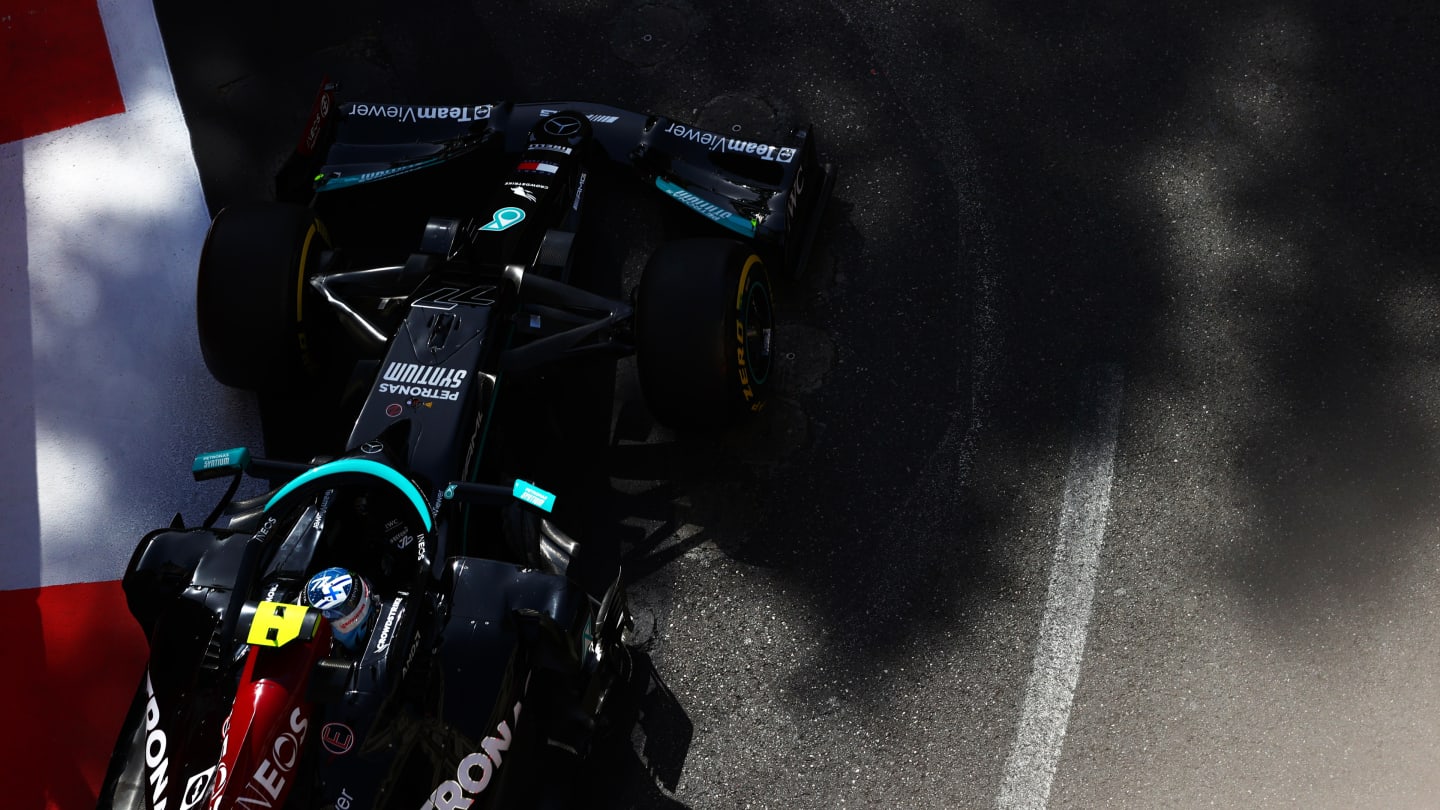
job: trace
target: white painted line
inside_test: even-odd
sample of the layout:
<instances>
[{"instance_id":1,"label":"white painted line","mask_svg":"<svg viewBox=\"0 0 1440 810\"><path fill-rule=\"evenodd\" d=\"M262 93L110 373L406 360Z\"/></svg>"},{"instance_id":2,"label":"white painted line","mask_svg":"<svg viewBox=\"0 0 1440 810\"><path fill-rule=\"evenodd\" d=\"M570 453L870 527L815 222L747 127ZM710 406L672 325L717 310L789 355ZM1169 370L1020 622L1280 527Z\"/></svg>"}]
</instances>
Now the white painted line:
<instances>
[{"instance_id":1,"label":"white painted line","mask_svg":"<svg viewBox=\"0 0 1440 810\"><path fill-rule=\"evenodd\" d=\"M998 804L1001 810L1024 808L1035 810L1046 807L1064 741L1086 641L1110 498L1119 414L1124 380L1119 368L1109 364L1097 370L1094 395L1084 411L1087 421L1077 438L1066 479L1048 593L1032 673L1029 679L1016 736L1005 766Z\"/></svg>"}]
</instances>

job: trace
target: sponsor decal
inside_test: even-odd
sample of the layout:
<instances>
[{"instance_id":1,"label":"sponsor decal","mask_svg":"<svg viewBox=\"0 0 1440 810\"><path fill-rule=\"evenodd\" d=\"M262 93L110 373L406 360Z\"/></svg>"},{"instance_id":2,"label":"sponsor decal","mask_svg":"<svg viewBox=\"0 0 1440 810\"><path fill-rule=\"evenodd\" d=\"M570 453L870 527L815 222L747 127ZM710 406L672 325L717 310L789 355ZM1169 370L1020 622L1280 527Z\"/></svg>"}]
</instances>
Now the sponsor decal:
<instances>
[{"instance_id":1,"label":"sponsor decal","mask_svg":"<svg viewBox=\"0 0 1440 810\"><path fill-rule=\"evenodd\" d=\"M426 397L437 400L458 401L460 392L452 391L441 391L433 389L386 383L382 383L377 390L382 394L394 394L412 397ZM428 402L424 404L428 407L434 403Z\"/></svg>"},{"instance_id":2,"label":"sponsor decal","mask_svg":"<svg viewBox=\"0 0 1440 810\"><path fill-rule=\"evenodd\" d=\"M322 497L320 507L315 513L314 517L311 523L312 530L318 533L323 529L325 516L334 498L334 491L327 491Z\"/></svg>"},{"instance_id":3,"label":"sponsor decal","mask_svg":"<svg viewBox=\"0 0 1440 810\"><path fill-rule=\"evenodd\" d=\"M262 525L253 536L255 540L264 540L277 523L277 518L273 517L268 517Z\"/></svg>"},{"instance_id":4,"label":"sponsor decal","mask_svg":"<svg viewBox=\"0 0 1440 810\"><path fill-rule=\"evenodd\" d=\"M484 791L503 762L503 753L509 749L512 739L511 721L517 723L521 710L521 703L517 701L513 706L512 721L500 720L494 736L487 736L480 743L481 751L471 753L459 761L454 778L441 783L430 794L421 810L463 810L471 805L475 797Z\"/></svg>"},{"instance_id":5,"label":"sponsor decal","mask_svg":"<svg viewBox=\"0 0 1440 810\"><path fill-rule=\"evenodd\" d=\"M468 374L467 370L392 361L387 367L378 388L379 394L391 394L435 400L458 401L461 388Z\"/></svg>"},{"instance_id":6,"label":"sponsor decal","mask_svg":"<svg viewBox=\"0 0 1440 810\"><path fill-rule=\"evenodd\" d=\"M347 724L336 722L331 722L322 727L321 736L321 741L324 748L331 753L337 755L342 755L348 752L353 745L355 736L352 729Z\"/></svg>"},{"instance_id":7,"label":"sponsor decal","mask_svg":"<svg viewBox=\"0 0 1440 810\"><path fill-rule=\"evenodd\" d=\"M404 610L403 597L396 597L393 601L382 626L376 637L374 650L378 653L382 653L388 650L392 640L391 631L394 627L398 616L403 616ZM406 534L407 545L411 538Z\"/></svg>"},{"instance_id":8,"label":"sponsor decal","mask_svg":"<svg viewBox=\"0 0 1440 810\"><path fill-rule=\"evenodd\" d=\"M367 172L355 175L342 175L335 173L329 176L322 176L316 178L321 190L330 190L352 186L387 177L399 175L430 167L441 162L442 158L431 158L404 165Z\"/></svg>"},{"instance_id":9,"label":"sponsor decal","mask_svg":"<svg viewBox=\"0 0 1440 810\"><path fill-rule=\"evenodd\" d=\"M751 402L755 396L751 381L744 348L744 322L737 319L737 337L739 344L737 349L738 361L738 373L742 388L743 396L747 402Z\"/></svg>"},{"instance_id":10,"label":"sponsor decal","mask_svg":"<svg viewBox=\"0 0 1440 810\"><path fill-rule=\"evenodd\" d=\"M340 795L335 801L335 810L350 810L351 806L354 801L354 797L349 796L346 789L342 788Z\"/></svg>"},{"instance_id":11,"label":"sponsor decal","mask_svg":"<svg viewBox=\"0 0 1440 810\"><path fill-rule=\"evenodd\" d=\"M496 287L492 285L480 285L463 290L453 287L438 288L412 301L410 306L414 307L447 311L455 309L460 304L483 306L490 306L496 302L489 296L495 292Z\"/></svg>"},{"instance_id":12,"label":"sponsor decal","mask_svg":"<svg viewBox=\"0 0 1440 810\"><path fill-rule=\"evenodd\" d=\"M536 202L537 198L534 193L524 187L511 185L510 188L512 193L525 199L531 202Z\"/></svg>"},{"instance_id":13,"label":"sponsor decal","mask_svg":"<svg viewBox=\"0 0 1440 810\"><path fill-rule=\"evenodd\" d=\"M552 511L556 499L554 495L530 483L517 479L512 486L512 496L547 512Z\"/></svg>"},{"instance_id":14,"label":"sponsor decal","mask_svg":"<svg viewBox=\"0 0 1440 810\"><path fill-rule=\"evenodd\" d=\"M742 315L736 319L737 357L738 374L742 387L742 393L747 403L751 403L752 410L758 410L758 403L754 403L755 395L750 376L746 352L745 324L743 317L745 310L745 296L750 290L749 280L751 269L761 262L758 256L751 255L743 267L736 299L736 311ZM767 329L765 337L768 352L769 333Z\"/></svg>"},{"instance_id":15,"label":"sponsor decal","mask_svg":"<svg viewBox=\"0 0 1440 810\"><path fill-rule=\"evenodd\" d=\"M505 207L497 210L493 213L491 221L480 227L482 231L500 232L512 227L525 219L525 213L522 209L513 207ZM527 165L522 163L521 168Z\"/></svg>"},{"instance_id":16,"label":"sponsor decal","mask_svg":"<svg viewBox=\"0 0 1440 810\"><path fill-rule=\"evenodd\" d=\"M779 147L756 142L733 138L677 123L671 123L662 131L679 139L696 143L713 152L754 156L762 160L783 163L790 163L795 159L797 149L790 147Z\"/></svg>"},{"instance_id":17,"label":"sponsor decal","mask_svg":"<svg viewBox=\"0 0 1440 810\"><path fill-rule=\"evenodd\" d=\"M273 743L270 755L262 761L236 801L237 805L249 808L260 807L271 808L285 789L286 780L298 763L309 722L297 706L290 715L290 729L277 735Z\"/></svg>"},{"instance_id":18,"label":"sponsor decal","mask_svg":"<svg viewBox=\"0 0 1440 810\"><path fill-rule=\"evenodd\" d=\"M786 220L787 230L793 227L793 222L799 198L803 195L806 178L803 162L797 169L796 175L786 205Z\"/></svg>"},{"instance_id":19,"label":"sponsor decal","mask_svg":"<svg viewBox=\"0 0 1440 810\"><path fill-rule=\"evenodd\" d=\"M202 454L196 457L192 467L192 471L202 471L228 467L233 467L238 471L245 468L249 463L249 452L247 448L242 447Z\"/></svg>"},{"instance_id":20,"label":"sponsor decal","mask_svg":"<svg viewBox=\"0 0 1440 810\"><path fill-rule=\"evenodd\" d=\"M298 154L309 156L317 144L325 122L328 118L331 111L333 100L332 86L327 76L322 81L321 89L313 106L310 120L301 143L297 149Z\"/></svg>"},{"instance_id":21,"label":"sponsor decal","mask_svg":"<svg viewBox=\"0 0 1440 810\"><path fill-rule=\"evenodd\" d=\"M361 451L367 454L378 454L382 452L384 448L383 443L376 441L369 441L361 445Z\"/></svg>"},{"instance_id":22,"label":"sponsor decal","mask_svg":"<svg viewBox=\"0 0 1440 810\"><path fill-rule=\"evenodd\" d=\"M386 406L385 413L389 418L397 418L403 414L403 407L397 403L392 403Z\"/></svg>"},{"instance_id":23,"label":"sponsor decal","mask_svg":"<svg viewBox=\"0 0 1440 810\"><path fill-rule=\"evenodd\" d=\"M361 118L378 118L404 122L415 122L433 120L451 120L461 122L483 121L490 118L493 105L449 106L425 106L352 103L347 110L348 115Z\"/></svg>"},{"instance_id":24,"label":"sponsor decal","mask_svg":"<svg viewBox=\"0 0 1440 810\"><path fill-rule=\"evenodd\" d=\"M572 147L555 144L543 143L531 143L528 147L527 151L535 151L535 150L556 152L567 156L573 153ZM551 119L546 125L548 132L550 124L563 119ZM576 128L580 125L576 122ZM564 120L574 120L568 118Z\"/></svg>"},{"instance_id":25,"label":"sponsor decal","mask_svg":"<svg viewBox=\"0 0 1440 810\"><path fill-rule=\"evenodd\" d=\"M418 630L413 638L404 663L401 669L400 679L403 681L407 675L417 654L421 639L421 635Z\"/></svg>"},{"instance_id":26,"label":"sponsor decal","mask_svg":"<svg viewBox=\"0 0 1440 810\"><path fill-rule=\"evenodd\" d=\"M655 182L657 187L678 201L709 219L745 236L755 236L755 223L704 199L662 178L657 178Z\"/></svg>"},{"instance_id":27,"label":"sponsor decal","mask_svg":"<svg viewBox=\"0 0 1440 810\"><path fill-rule=\"evenodd\" d=\"M346 637L353 633L359 633L370 614L369 597L370 592L367 584L362 580L358 588L362 595L356 607L345 616L331 620L331 626L335 629L335 636Z\"/></svg>"},{"instance_id":28,"label":"sponsor decal","mask_svg":"<svg viewBox=\"0 0 1440 810\"><path fill-rule=\"evenodd\" d=\"M619 116L615 115L597 114L586 114L584 117L593 123L608 124L619 121ZM553 116L558 112L556 110L543 109L539 112L541 118Z\"/></svg>"},{"instance_id":29,"label":"sponsor decal","mask_svg":"<svg viewBox=\"0 0 1440 810\"><path fill-rule=\"evenodd\" d=\"M417 557L417 561L423 565L428 566L430 562L427 555L426 534L424 531L416 535ZM430 506L432 518L438 516L440 508L442 504L441 493L437 490L435 494L435 498Z\"/></svg>"},{"instance_id":30,"label":"sponsor decal","mask_svg":"<svg viewBox=\"0 0 1440 810\"><path fill-rule=\"evenodd\" d=\"M225 790L228 785L228 767L222 762L216 766L216 770L213 787L211 793L211 806L213 807L215 799L224 795ZM223 759L225 752L225 748L222 743L221 756ZM228 736L228 730L224 733Z\"/></svg>"},{"instance_id":31,"label":"sponsor decal","mask_svg":"<svg viewBox=\"0 0 1440 810\"><path fill-rule=\"evenodd\" d=\"M233 714L233 706L232 713L226 717L221 730L221 748L211 791L211 799L210 806L212 810L217 800L224 795L228 782L228 767L224 762L228 749L228 742L231 730L231 721Z\"/></svg>"},{"instance_id":32,"label":"sponsor decal","mask_svg":"<svg viewBox=\"0 0 1440 810\"><path fill-rule=\"evenodd\" d=\"M212 767L193 776L188 780L182 796L182 803L179 810L189 810L210 798L211 793L208 789L216 768Z\"/></svg>"},{"instance_id":33,"label":"sponsor decal","mask_svg":"<svg viewBox=\"0 0 1440 810\"><path fill-rule=\"evenodd\" d=\"M144 715L145 735L143 754L146 767L149 773L148 780L151 786L151 804L154 810L164 810L167 802L165 795L168 784L168 738L165 731L159 727L160 712L148 671L146 677L147 702Z\"/></svg>"},{"instance_id":34,"label":"sponsor decal","mask_svg":"<svg viewBox=\"0 0 1440 810\"><path fill-rule=\"evenodd\" d=\"M580 209L582 197L584 192L588 173L582 172L578 179L574 200L572 204L572 209L578 212Z\"/></svg>"},{"instance_id":35,"label":"sponsor decal","mask_svg":"<svg viewBox=\"0 0 1440 810\"><path fill-rule=\"evenodd\" d=\"M570 115L552 117L544 123L544 131L549 134L562 137L567 137L578 133L582 126L580 120Z\"/></svg>"},{"instance_id":36,"label":"sponsor decal","mask_svg":"<svg viewBox=\"0 0 1440 810\"><path fill-rule=\"evenodd\" d=\"M558 172L558 166L554 164L546 163L535 161L523 161L516 168L520 171L550 174L554 174Z\"/></svg>"}]
</instances>

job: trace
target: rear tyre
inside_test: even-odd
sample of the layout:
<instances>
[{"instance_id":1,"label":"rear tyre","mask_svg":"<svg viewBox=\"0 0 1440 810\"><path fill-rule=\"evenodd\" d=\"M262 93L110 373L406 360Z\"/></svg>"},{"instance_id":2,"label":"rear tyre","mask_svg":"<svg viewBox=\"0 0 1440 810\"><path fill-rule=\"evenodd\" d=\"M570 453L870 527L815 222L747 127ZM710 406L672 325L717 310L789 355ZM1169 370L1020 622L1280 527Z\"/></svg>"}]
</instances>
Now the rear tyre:
<instances>
[{"instance_id":1,"label":"rear tyre","mask_svg":"<svg viewBox=\"0 0 1440 810\"><path fill-rule=\"evenodd\" d=\"M224 385L254 391L276 390L305 381L314 367L304 326L309 292L305 279L315 272L326 241L322 225L308 207L285 203L247 203L227 207L217 215L207 235L200 261L197 289L197 323L202 354L211 374Z\"/></svg>"},{"instance_id":2,"label":"rear tyre","mask_svg":"<svg viewBox=\"0 0 1440 810\"><path fill-rule=\"evenodd\" d=\"M639 377L645 399L657 421L678 429L715 432L764 407L772 369L774 320L773 298L766 268L759 256L746 244L726 239L696 239L666 243L652 256L641 281L636 308L636 352Z\"/></svg>"}]
</instances>

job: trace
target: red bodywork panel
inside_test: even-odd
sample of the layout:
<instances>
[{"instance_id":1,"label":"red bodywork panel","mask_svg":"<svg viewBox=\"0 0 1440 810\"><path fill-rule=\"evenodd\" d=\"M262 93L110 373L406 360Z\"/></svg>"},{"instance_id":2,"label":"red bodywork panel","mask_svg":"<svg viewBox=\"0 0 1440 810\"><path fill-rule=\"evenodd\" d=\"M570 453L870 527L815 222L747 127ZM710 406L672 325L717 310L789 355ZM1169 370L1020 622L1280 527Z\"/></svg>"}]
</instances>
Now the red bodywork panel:
<instances>
[{"instance_id":1,"label":"red bodywork panel","mask_svg":"<svg viewBox=\"0 0 1440 810\"><path fill-rule=\"evenodd\" d=\"M251 645L230 715L223 728L222 749L210 803L211 810L283 808L299 765L313 709L305 694L316 663L327 656L332 642L328 621L319 620L314 636L307 641L295 640L277 648Z\"/></svg>"}]
</instances>

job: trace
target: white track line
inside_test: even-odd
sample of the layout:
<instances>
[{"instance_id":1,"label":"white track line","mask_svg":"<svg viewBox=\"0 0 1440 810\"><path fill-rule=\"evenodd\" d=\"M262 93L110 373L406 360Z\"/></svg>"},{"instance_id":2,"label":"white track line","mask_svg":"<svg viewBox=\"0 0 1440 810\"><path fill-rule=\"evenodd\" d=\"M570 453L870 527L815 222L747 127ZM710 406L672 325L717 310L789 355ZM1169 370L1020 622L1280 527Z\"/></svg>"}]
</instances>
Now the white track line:
<instances>
[{"instance_id":1,"label":"white track line","mask_svg":"<svg viewBox=\"0 0 1440 810\"><path fill-rule=\"evenodd\" d=\"M1035 810L1045 808L1062 749L1085 646L1110 497L1123 378L1118 366L1103 366L1096 375L1096 390L1084 417L1091 421L1084 425L1074 447L1064 491L1048 593L1035 658L1014 743L1006 763L997 804L1001 810L1020 808Z\"/></svg>"}]
</instances>

